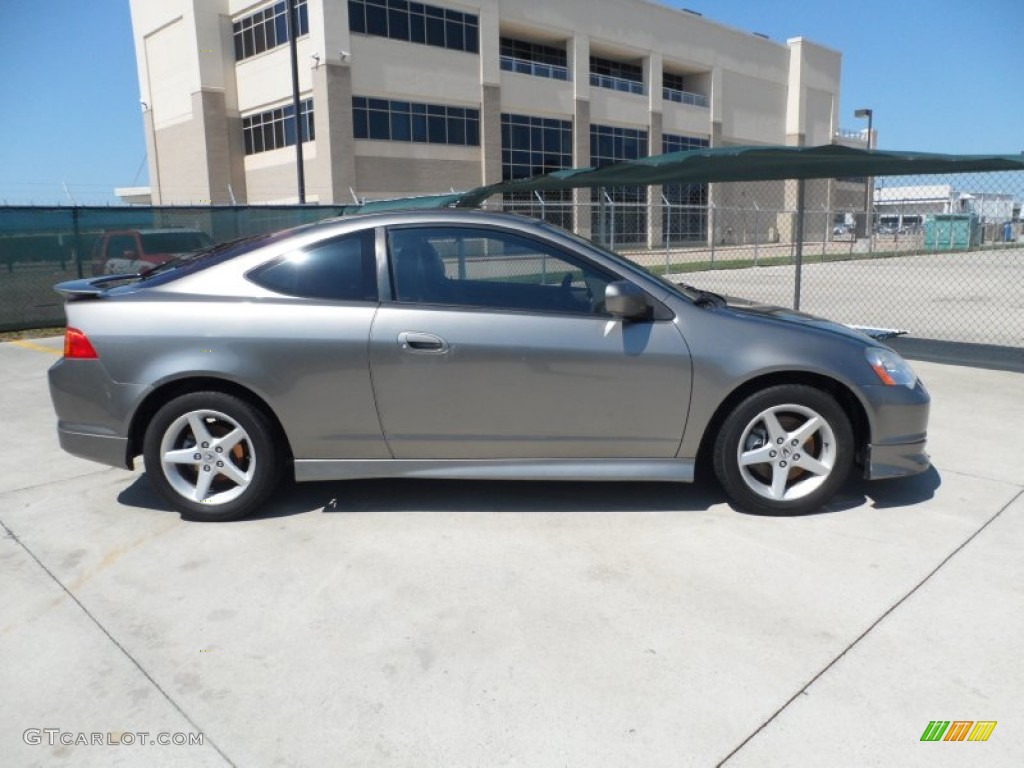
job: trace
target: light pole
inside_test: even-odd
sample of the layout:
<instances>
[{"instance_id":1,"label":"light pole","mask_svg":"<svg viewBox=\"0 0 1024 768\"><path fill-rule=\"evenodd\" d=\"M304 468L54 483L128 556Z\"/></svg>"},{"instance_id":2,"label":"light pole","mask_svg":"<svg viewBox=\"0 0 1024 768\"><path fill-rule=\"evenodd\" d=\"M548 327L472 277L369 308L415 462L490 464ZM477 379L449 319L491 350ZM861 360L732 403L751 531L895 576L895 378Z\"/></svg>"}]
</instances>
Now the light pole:
<instances>
[{"instance_id":1,"label":"light pole","mask_svg":"<svg viewBox=\"0 0 1024 768\"><path fill-rule=\"evenodd\" d=\"M299 204L306 204L306 198L302 132L303 120L301 110L297 56L297 38L299 34L298 14L296 0L287 0L287 26L289 38L292 90L292 102L294 115L296 144L295 143L297 178L298 198Z\"/></svg>"},{"instance_id":2,"label":"light pole","mask_svg":"<svg viewBox=\"0 0 1024 768\"><path fill-rule=\"evenodd\" d=\"M871 177L865 176L865 232L870 242L872 234L870 217L871 205L870 195L871 193ZM853 115L857 118L867 118L868 122L867 131L866 146L867 150L871 151L873 110L866 108L856 109Z\"/></svg>"}]
</instances>

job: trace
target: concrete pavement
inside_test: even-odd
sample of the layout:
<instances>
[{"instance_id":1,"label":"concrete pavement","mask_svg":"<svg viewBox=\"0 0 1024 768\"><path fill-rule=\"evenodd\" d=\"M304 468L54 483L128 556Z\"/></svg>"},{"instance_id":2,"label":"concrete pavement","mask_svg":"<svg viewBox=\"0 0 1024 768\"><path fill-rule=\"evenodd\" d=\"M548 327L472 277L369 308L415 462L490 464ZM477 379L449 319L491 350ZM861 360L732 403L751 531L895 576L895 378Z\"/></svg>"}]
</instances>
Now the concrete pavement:
<instances>
[{"instance_id":1,"label":"concrete pavement","mask_svg":"<svg viewBox=\"0 0 1024 768\"><path fill-rule=\"evenodd\" d=\"M714 486L381 481L304 485L287 492L261 518L214 526L183 522L156 497L143 474L108 469L64 455L57 446L44 376L60 340L0 344L0 524L0 691L0 752L4 765L475 766L866 766L1018 766L1024 754L1024 670L1018 653L1024 628L1024 569L1019 551L1024 531L1024 475L1016 452L1024 422L1024 376L916 362L934 397L930 442L935 470L917 478L880 484L854 482L825 513L786 520L737 514ZM988 742L919 742L930 720L997 720ZM150 745L161 733L180 740L202 733L202 745ZM60 744L65 741L100 735L103 744Z\"/></svg>"}]
</instances>

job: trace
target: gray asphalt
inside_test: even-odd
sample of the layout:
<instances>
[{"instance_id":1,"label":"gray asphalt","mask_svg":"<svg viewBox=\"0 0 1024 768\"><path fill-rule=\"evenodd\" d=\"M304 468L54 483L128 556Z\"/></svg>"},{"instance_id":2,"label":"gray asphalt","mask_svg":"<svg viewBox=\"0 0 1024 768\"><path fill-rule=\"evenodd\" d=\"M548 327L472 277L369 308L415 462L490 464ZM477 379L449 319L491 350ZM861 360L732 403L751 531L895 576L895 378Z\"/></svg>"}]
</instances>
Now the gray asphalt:
<instances>
[{"instance_id":1,"label":"gray asphalt","mask_svg":"<svg viewBox=\"0 0 1024 768\"><path fill-rule=\"evenodd\" d=\"M184 522L157 499L143 473L108 469L62 454L57 445L44 376L61 342L0 343L0 564L0 761L5 766L714 766L1020 766L1024 704L1020 640L1024 633L1024 477L1017 448L1024 426L1023 375L917 362L934 399L930 443L935 469L917 478L880 484L854 481L824 513L785 520L739 514L713 486L377 481L298 486L277 500L263 517L219 526ZM988 742L920 742L922 732L934 720L998 721ZM203 745L150 745L162 734L202 734Z\"/></svg>"}]
</instances>

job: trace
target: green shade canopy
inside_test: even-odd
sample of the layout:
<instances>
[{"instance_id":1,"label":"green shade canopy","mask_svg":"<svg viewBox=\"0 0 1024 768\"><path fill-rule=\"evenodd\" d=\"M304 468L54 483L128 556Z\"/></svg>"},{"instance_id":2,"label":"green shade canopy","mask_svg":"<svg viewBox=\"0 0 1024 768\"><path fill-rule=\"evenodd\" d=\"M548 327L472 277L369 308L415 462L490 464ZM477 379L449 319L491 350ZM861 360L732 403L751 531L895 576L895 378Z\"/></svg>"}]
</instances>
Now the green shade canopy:
<instances>
[{"instance_id":1,"label":"green shade canopy","mask_svg":"<svg viewBox=\"0 0 1024 768\"><path fill-rule=\"evenodd\" d=\"M370 201L362 204L345 206L341 215L351 215L357 213L367 213L403 210L433 209L458 206L467 193L448 193L444 194Z\"/></svg>"},{"instance_id":2,"label":"green shade canopy","mask_svg":"<svg viewBox=\"0 0 1024 768\"><path fill-rule=\"evenodd\" d=\"M613 164L600 168L587 167L561 170L547 175L499 183L453 194L370 202L363 206L352 206L350 212L446 207L476 207L493 194L633 185L657 185L673 183L699 183L880 176L894 176L1024 170L1024 153L1015 155L955 155L900 151L865 150L836 145L814 147L750 146L699 149L666 154Z\"/></svg>"}]
</instances>

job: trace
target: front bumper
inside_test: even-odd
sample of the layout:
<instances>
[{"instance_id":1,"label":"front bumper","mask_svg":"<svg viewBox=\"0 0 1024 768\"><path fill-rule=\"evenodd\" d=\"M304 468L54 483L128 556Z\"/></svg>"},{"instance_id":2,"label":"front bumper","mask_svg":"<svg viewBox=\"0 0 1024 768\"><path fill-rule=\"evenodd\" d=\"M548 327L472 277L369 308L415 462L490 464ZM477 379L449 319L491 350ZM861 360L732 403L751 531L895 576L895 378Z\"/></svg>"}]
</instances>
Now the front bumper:
<instances>
[{"instance_id":1,"label":"front bumper","mask_svg":"<svg viewBox=\"0 0 1024 768\"><path fill-rule=\"evenodd\" d=\"M927 470L930 465L930 459L926 449L926 439L917 442L891 445L869 445L865 465L865 476L871 480L888 479L918 474Z\"/></svg>"},{"instance_id":2,"label":"front bumper","mask_svg":"<svg viewBox=\"0 0 1024 768\"><path fill-rule=\"evenodd\" d=\"M902 477L922 473L930 467L930 459L926 449L927 426L930 409L930 396L919 379L913 389L901 386L867 386L862 389L869 403L871 427L871 441L866 447L864 466L865 477L872 480Z\"/></svg>"}]
</instances>

